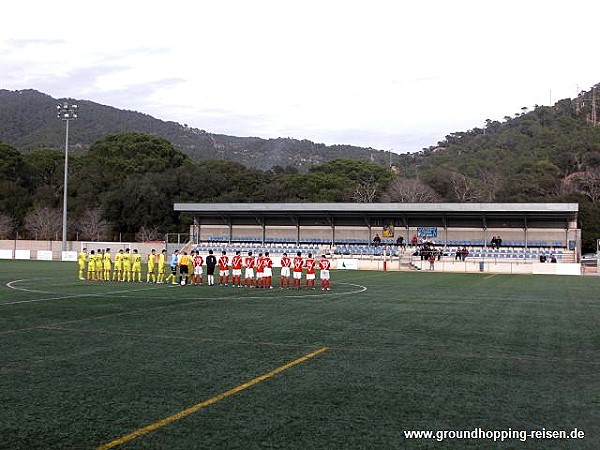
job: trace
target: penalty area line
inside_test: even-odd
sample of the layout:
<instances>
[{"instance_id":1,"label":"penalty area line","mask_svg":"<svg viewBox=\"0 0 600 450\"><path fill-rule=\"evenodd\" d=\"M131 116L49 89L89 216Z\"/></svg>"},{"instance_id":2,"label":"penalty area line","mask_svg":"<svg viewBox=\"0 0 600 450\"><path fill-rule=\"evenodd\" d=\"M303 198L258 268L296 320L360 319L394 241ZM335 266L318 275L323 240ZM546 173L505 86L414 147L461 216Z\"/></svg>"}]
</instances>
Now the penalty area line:
<instances>
[{"instance_id":1,"label":"penalty area line","mask_svg":"<svg viewBox=\"0 0 600 450\"><path fill-rule=\"evenodd\" d=\"M97 450L107 450L124 444L144 435L157 430L186 417L221 400L234 395L242 391L267 380L297 365L307 361L329 350L329 347L322 347L295 360L237 386L231 389L206 400L196 404L170 416L134 431L117 439L97 447Z\"/></svg>"}]
</instances>

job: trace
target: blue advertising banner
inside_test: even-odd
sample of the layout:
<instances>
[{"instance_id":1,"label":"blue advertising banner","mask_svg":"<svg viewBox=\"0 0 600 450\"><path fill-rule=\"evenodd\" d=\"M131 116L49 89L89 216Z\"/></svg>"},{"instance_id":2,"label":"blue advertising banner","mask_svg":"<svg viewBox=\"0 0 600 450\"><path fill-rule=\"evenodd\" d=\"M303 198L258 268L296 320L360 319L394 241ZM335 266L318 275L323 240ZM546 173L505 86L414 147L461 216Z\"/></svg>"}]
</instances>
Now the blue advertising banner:
<instances>
[{"instance_id":1,"label":"blue advertising banner","mask_svg":"<svg viewBox=\"0 0 600 450\"><path fill-rule=\"evenodd\" d=\"M438 233L437 232L437 227L418 227L417 230L417 236L421 238L437 238Z\"/></svg>"}]
</instances>

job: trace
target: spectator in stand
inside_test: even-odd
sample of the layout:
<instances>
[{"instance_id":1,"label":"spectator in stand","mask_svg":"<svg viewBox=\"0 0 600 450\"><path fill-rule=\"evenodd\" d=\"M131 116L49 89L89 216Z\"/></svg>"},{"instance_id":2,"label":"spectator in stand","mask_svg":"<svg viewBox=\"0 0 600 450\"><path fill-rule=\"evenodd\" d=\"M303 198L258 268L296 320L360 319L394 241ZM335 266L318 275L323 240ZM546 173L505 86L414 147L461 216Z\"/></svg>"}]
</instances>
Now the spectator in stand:
<instances>
[{"instance_id":1,"label":"spectator in stand","mask_svg":"<svg viewBox=\"0 0 600 450\"><path fill-rule=\"evenodd\" d=\"M379 246L381 243L381 239L379 235L377 233L373 239L373 245L375 246Z\"/></svg>"},{"instance_id":2,"label":"spectator in stand","mask_svg":"<svg viewBox=\"0 0 600 450\"><path fill-rule=\"evenodd\" d=\"M418 239L416 235L413 235L412 240L411 238L411 243L413 247L416 247L418 242Z\"/></svg>"},{"instance_id":3,"label":"spectator in stand","mask_svg":"<svg viewBox=\"0 0 600 450\"><path fill-rule=\"evenodd\" d=\"M500 236L497 236L496 239L496 248L498 249L500 248L502 244L502 240Z\"/></svg>"},{"instance_id":4,"label":"spectator in stand","mask_svg":"<svg viewBox=\"0 0 600 450\"><path fill-rule=\"evenodd\" d=\"M455 251L455 260L458 260L462 259L461 254L462 253L460 247L457 247Z\"/></svg>"},{"instance_id":5,"label":"spectator in stand","mask_svg":"<svg viewBox=\"0 0 600 450\"><path fill-rule=\"evenodd\" d=\"M469 251L467 250L465 246L464 245L461 251L461 260L464 261L465 261L466 257L469 255Z\"/></svg>"},{"instance_id":6,"label":"spectator in stand","mask_svg":"<svg viewBox=\"0 0 600 450\"><path fill-rule=\"evenodd\" d=\"M490 242L491 246L492 249L496 248L497 244L497 240L496 236L493 236Z\"/></svg>"},{"instance_id":7,"label":"spectator in stand","mask_svg":"<svg viewBox=\"0 0 600 450\"><path fill-rule=\"evenodd\" d=\"M399 236L396 241L396 242L398 249L398 250L407 248L404 242L404 238L403 236Z\"/></svg>"}]
</instances>

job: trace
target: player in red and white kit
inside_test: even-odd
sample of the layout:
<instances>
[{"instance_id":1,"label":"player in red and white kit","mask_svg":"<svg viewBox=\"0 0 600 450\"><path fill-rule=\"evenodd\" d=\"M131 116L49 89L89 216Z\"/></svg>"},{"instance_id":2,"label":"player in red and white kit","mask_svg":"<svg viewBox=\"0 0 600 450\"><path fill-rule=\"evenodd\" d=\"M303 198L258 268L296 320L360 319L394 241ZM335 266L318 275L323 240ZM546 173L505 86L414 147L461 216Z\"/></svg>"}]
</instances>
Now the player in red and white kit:
<instances>
[{"instance_id":1,"label":"player in red and white kit","mask_svg":"<svg viewBox=\"0 0 600 450\"><path fill-rule=\"evenodd\" d=\"M250 251L244 261L245 271L245 287L254 287L254 283L255 281L254 277L255 259L251 251Z\"/></svg>"},{"instance_id":2,"label":"player in red and white kit","mask_svg":"<svg viewBox=\"0 0 600 450\"><path fill-rule=\"evenodd\" d=\"M258 288L263 288L264 286L264 265L265 263L264 258L262 253L259 253L259 254L256 260L256 286Z\"/></svg>"},{"instance_id":3,"label":"player in red and white kit","mask_svg":"<svg viewBox=\"0 0 600 450\"><path fill-rule=\"evenodd\" d=\"M227 286L229 279L229 258L226 254L226 251L222 251L222 254L218 261L219 267L219 286Z\"/></svg>"},{"instance_id":4,"label":"player in red and white kit","mask_svg":"<svg viewBox=\"0 0 600 450\"><path fill-rule=\"evenodd\" d=\"M265 252L264 261L264 268L263 281L265 289L273 289L272 284L272 270L273 262L269 255L269 252Z\"/></svg>"},{"instance_id":5,"label":"player in red and white kit","mask_svg":"<svg viewBox=\"0 0 600 450\"><path fill-rule=\"evenodd\" d=\"M194 285L199 285L197 284L203 285L203 267L204 262L203 258L198 251L193 251L193 261L194 271L192 281Z\"/></svg>"},{"instance_id":6,"label":"player in red and white kit","mask_svg":"<svg viewBox=\"0 0 600 450\"><path fill-rule=\"evenodd\" d=\"M325 290L330 291L330 274L329 270L331 265L330 261L327 259L325 255L322 255L320 262L319 260L320 278L321 290Z\"/></svg>"},{"instance_id":7,"label":"player in red and white kit","mask_svg":"<svg viewBox=\"0 0 600 450\"><path fill-rule=\"evenodd\" d=\"M300 289L301 285L302 272L304 263L303 259L301 255L301 252L297 252L297 256L294 257L292 262L293 274L293 285L294 289Z\"/></svg>"},{"instance_id":8,"label":"player in red and white kit","mask_svg":"<svg viewBox=\"0 0 600 450\"><path fill-rule=\"evenodd\" d=\"M242 287L241 280L242 265L243 261L239 251L236 251L236 253L233 257L231 261L232 275L232 286L236 286L240 289Z\"/></svg>"},{"instance_id":9,"label":"player in red and white kit","mask_svg":"<svg viewBox=\"0 0 600 450\"><path fill-rule=\"evenodd\" d=\"M290 284L290 276L291 264L292 264L291 260L287 255L287 253L283 253L281 260L281 265L280 288L284 289L284 286L289 288Z\"/></svg>"},{"instance_id":10,"label":"player in red and white kit","mask_svg":"<svg viewBox=\"0 0 600 450\"><path fill-rule=\"evenodd\" d=\"M306 287L308 288L315 289L315 276L316 278L315 269L316 263L314 257L313 259L312 253L308 253L308 258L304 261L304 265L306 268Z\"/></svg>"}]
</instances>

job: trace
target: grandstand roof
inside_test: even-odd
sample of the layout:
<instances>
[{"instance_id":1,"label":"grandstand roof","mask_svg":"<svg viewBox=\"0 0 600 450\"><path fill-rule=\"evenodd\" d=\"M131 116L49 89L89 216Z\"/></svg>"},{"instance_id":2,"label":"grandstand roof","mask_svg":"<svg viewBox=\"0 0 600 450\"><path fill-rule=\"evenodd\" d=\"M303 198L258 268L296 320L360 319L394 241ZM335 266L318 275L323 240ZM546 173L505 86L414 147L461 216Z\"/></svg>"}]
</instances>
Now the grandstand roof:
<instances>
[{"instance_id":1,"label":"grandstand roof","mask_svg":"<svg viewBox=\"0 0 600 450\"><path fill-rule=\"evenodd\" d=\"M200 212L204 214L253 214L257 213L268 214L327 214L377 214L420 213L431 212L436 214L443 213L486 214L492 213L511 214L568 215L577 214L580 206L576 203L175 203L174 211L191 212Z\"/></svg>"},{"instance_id":2,"label":"grandstand roof","mask_svg":"<svg viewBox=\"0 0 600 450\"><path fill-rule=\"evenodd\" d=\"M577 219L578 203L175 203L174 211L194 213L201 216L227 216L231 217L250 216L311 216L340 217L361 216L380 217L409 216L484 217L501 216L505 217L556 218L571 220Z\"/></svg>"}]
</instances>

